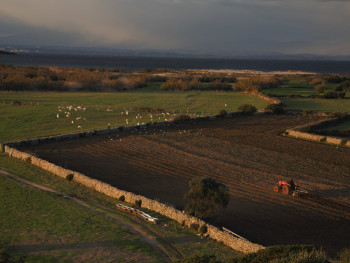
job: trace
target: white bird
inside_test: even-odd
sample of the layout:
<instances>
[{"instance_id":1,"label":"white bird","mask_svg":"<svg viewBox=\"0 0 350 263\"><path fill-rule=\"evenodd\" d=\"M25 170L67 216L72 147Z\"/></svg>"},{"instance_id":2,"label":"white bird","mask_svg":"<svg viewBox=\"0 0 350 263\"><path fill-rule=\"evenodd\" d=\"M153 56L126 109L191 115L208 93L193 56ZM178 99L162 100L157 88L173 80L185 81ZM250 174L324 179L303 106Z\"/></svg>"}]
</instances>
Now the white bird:
<instances>
[{"instance_id":1,"label":"white bird","mask_svg":"<svg viewBox=\"0 0 350 263\"><path fill-rule=\"evenodd\" d=\"M74 121L72 119L71 123L74 124Z\"/></svg>"},{"instance_id":2,"label":"white bird","mask_svg":"<svg viewBox=\"0 0 350 263\"><path fill-rule=\"evenodd\" d=\"M59 118L60 117L58 113L57 114L57 118Z\"/></svg>"},{"instance_id":3,"label":"white bird","mask_svg":"<svg viewBox=\"0 0 350 263\"><path fill-rule=\"evenodd\" d=\"M77 117L76 120L81 120L82 118L81 117Z\"/></svg>"},{"instance_id":4,"label":"white bird","mask_svg":"<svg viewBox=\"0 0 350 263\"><path fill-rule=\"evenodd\" d=\"M80 126L77 126L78 129L82 129L82 126L78 125Z\"/></svg>"}]
</instances>

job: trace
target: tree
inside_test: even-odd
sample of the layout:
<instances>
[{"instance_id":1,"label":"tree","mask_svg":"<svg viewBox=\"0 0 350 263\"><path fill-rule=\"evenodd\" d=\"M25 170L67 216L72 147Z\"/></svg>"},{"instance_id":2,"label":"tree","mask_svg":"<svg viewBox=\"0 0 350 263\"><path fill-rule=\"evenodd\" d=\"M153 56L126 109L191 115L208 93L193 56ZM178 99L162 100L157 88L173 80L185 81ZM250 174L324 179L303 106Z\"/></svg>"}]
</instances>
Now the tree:
<instances>
[{"instance_id":1,"label":"tree","mask_svg":"<svg viewBox=\"0 0 350 263\"><path fill-rule=\"evenodd\" d=\"M190 189L188 193L186 193L185 198L189 201L184 210L189 214L201 218L206 219L211 218L222 208L226 208L228 204L229 199L229 195L226 186L218 182L211 178L207 177L196 177L189 182Z\"/></svg>"}]
</instances>

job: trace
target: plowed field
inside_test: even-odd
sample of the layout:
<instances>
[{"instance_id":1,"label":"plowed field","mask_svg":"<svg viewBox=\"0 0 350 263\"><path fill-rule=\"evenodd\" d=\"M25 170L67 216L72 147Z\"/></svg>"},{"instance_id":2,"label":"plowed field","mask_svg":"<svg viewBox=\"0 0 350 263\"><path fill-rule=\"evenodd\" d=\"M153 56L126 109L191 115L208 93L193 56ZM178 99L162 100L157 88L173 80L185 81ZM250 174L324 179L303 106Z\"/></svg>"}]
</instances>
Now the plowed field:
<instances>
[{"instance_id":1,"label":"plowed field","mask_svg":"<svg viewBox=\"0 0 350 263\"><path fill-rule=\"evenodd\" d=\"M350 246L350 149L342 148L279 136L285 129L318 120L308 117L260 115L262 116L245 116L208 121L202 121L192 124L162 128L150 128L145 130L57 143L41 145L25 149L45 159L124 189L173 204L182 209L185 204L183 197L188 188L188 181L195 176L211 176L227 185L231 196L229 206L218 218L216 223L224 226L254 242L264 245L285 244L316 244L332 254L346 246ZM273 192L273 186L279 180L289 180L290 178L317 197L313 199L301 199Z\"/></svg>"}]
</instances>

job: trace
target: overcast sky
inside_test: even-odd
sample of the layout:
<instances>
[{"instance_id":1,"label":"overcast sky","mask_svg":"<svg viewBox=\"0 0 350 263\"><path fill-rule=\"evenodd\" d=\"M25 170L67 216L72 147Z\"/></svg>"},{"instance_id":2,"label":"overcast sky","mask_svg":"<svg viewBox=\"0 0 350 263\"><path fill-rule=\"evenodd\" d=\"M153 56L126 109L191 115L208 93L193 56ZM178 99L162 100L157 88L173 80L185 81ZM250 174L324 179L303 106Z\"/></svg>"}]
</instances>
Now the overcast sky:
<instances>
[{"instance_id":1,"label":"overcast sky","mask_svg":"<svg viewBox=\"0 0 350 263\"><path fill-rule=\"evenodd\" d=\"M232 54L246 52L281 52L289 54L306 53L329 55L350 55L350 0L162 0L0 0L0 45L9 44L107 47L119 48L165 50L210 53L223 53Z\"/></svg>"}]
</instances>

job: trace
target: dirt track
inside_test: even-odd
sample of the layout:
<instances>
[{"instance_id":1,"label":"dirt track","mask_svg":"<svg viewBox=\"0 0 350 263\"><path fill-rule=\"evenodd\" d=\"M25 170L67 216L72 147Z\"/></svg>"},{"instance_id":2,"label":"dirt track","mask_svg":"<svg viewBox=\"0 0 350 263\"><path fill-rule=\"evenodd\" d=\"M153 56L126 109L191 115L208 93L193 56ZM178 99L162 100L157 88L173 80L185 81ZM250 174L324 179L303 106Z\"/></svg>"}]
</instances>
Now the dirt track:
<instances>
[{"instance_id":1,"label":"dirt track","mask_svg":"<svg viewBox=\"0 0 350 263\"><path fill-rule=\"evenodd\" d=\"M48 160L74 170L80 171L91 177L107 182L120 188L174 204L180 209L184 207L183 195L188 189L188 180L194 176L207 175L218 179L228 186L231 196L229 207L221 214L216 223L223 225L252 241L264 245L305 243L319 245L332 254L350 244L350 149L341 148L279 136L282 130L317 120L307 117L285 116L259 116L255 117L241 117L201 122L191 125L143 130L119 135L97 137L60 143L53 143L25 149ZM279 180L291 179L320 198L316 200L306 200L283 195L272 191L273 185Z\"/></svg>"},{"instance_id":2,"label":"dirt track","mask_svg":"<svg viewBox=\"0 0 350 263\"><path fill-rule=\"evenodd\" d=\"M141 238L144 242L149 244L154 250L156 252L163 258L164 262L174 262L179 258L175 258L157 241L160 240L168 245L168 248L171 248L172 252L180 258L183 258L183 254L172 245L146 226L144 226L147 230L153 234L150 234L144 231L141 227L137 226L138 222L130 218L127 219L137 224L135 225L131 224L122 220L114 215L113 216L114 211L110 211L110 209L101 206L90 201L83 201L76 197L68 196L63 193L57 191L48 187L36 184L21 177L14 175L13 172L2 167L0 167L0 175L6 178L11 179L44 191L56 194L56 195L70 200L79 205L91 210L102 214L107 217L111 218L121 225L127 228L133 233ZM107 209L110 212L106 212Z\"/></svg>"}]
</instances>

